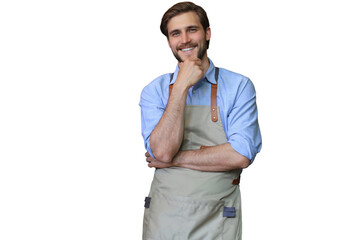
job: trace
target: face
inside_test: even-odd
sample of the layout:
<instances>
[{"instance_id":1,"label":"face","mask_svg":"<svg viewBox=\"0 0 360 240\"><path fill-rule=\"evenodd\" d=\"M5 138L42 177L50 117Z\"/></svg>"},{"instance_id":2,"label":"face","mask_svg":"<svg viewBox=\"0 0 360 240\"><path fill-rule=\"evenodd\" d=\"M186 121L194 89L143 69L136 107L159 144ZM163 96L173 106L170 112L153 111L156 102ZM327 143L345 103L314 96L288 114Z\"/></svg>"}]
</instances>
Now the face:
<instances>
[{"instance_id":1,"label":"face","mask_svg":"<svg viewBox=\"0 0 360 240\"><path fill-rule=\"evenodd\" d=\"M168 42L171 49L175 57L179 62L183 62L185 59L194 58L196 57L203 60L206 55L207 46L206 41L210 39L211 33L209 27L205 32L196 13L194 12L187 12L176 16L170 19L168 23Z\"/></svg>"}]
</instances>

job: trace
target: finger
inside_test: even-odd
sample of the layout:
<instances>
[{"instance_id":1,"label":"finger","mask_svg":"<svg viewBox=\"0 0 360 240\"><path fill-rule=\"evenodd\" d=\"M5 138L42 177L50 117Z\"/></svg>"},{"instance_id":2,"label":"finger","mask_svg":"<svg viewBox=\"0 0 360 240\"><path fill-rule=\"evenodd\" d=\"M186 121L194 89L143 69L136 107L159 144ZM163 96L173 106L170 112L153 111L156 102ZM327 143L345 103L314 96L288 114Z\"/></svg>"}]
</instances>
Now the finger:
<instances>
[{"instance_id":1,"label":"finger","mask_svg":"<svg viewBox=\"0 0 360 240\"><path fill-rule=\"evenodd\" d=\"M197 58L195 61L194 61L196 65L201 66L202 62L201 60Z\"/></svg>"},{"instance_id":2,"label":"finger","mask_svg":"<svg viewBox=\"0 0 360 240\"><path fill-rule=\"evenodd\" d=\"M196 56L192 56L192 57L188 59L191 61L196 61L201 59Z\"/></svg>"},{"instance_id":3,"label":"finger","mask_svg":"<svg viewBox=\"0 0 360 240\"><path fill-rule=\"evenodd\" d=\"M189 61L192 61L196 63L196 64L200 63L201 65L201 59L199 59L199 58L194 56L194 58L193 56L190 60L189 58Z\"/></svg>"},{"instance_id":4,"label":"finger","mask_svg":"<svg viewBox=\"0 0 360 240\"><path fill-rule=\"evenodd\" d=\"M150 155L148 151L145 153L146 158L147 157L150 157Z\"/></svg>"}]
</instances>

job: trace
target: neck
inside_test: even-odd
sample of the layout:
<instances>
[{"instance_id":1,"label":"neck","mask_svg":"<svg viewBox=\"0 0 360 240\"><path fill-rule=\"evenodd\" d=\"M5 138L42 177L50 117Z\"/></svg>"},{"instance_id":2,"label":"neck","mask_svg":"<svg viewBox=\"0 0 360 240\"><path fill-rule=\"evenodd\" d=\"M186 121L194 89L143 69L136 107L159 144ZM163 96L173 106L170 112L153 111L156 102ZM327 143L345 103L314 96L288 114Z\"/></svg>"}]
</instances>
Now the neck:
<instances>
[{"instance_id":1,"label":"neck","mask_svg":"<svg viewBox=\"0 0 360 240\"><path fill-rule=\"evenodd\" d=\"M204 73L205 75L208 70L210 65L210 64L209 60L207 56L207 53L205 53L205 54L201 61L202 61L201 67L204 71Z\"/></svg>"}]
</instances>

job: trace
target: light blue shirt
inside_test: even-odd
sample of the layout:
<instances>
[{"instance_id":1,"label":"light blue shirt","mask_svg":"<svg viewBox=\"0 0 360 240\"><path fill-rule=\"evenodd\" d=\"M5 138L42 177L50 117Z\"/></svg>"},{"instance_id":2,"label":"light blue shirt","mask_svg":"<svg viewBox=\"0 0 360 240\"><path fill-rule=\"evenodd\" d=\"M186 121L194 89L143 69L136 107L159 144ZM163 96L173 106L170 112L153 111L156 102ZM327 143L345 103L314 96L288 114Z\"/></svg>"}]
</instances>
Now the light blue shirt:
<instances>
[{"instance_id":1,"label":"light blue shirt","mask_svg":"<svg viewBox=\"0 0 360 240\"><path fill-rule=\"evenodd\" d=\"M219 67L217 98L217 105L220 110L220 115L228 142L235 151L248 158L252 163L256 155L260 151L262 144L261 134L258 123L258 116L256 102L256 94L254 86L249 78ZM154 158L150 144L150 135L162 116L167 105L169 94L169 84L173 84L176 80L179 69L178 64L170 82L170 74L165 74L155 79L143 89L140 100L142 131L146 149ZM211 83L216 85L215 74L215 68L213 62L209 59L210 65L208 70L204 77L195 85L189 89L186 101L186 105L210 105Z\"/></svg>"}]
</instances>

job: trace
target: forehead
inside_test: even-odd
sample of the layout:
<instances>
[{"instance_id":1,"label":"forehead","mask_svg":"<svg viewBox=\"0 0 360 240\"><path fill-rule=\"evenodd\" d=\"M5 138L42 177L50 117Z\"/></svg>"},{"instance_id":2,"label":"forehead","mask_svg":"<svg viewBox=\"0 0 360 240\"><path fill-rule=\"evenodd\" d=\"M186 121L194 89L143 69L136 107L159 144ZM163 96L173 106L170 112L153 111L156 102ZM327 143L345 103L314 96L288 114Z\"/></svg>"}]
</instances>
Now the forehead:
<instances>
[{"instance_id":1,"label":"forehead","mask_svg":"<svg viewBox=\"0 0 360 240\"><path fill-rule=\"evenodd\" d=\"M182 13L171 18L169 22L168 23L168 32L170 32L176 29L183 29L188 27L189 26L199 26L200 28L201 24L198 16L195 12L191 11L191 12Z\"/></svg>"}]
</instances>

